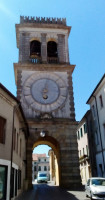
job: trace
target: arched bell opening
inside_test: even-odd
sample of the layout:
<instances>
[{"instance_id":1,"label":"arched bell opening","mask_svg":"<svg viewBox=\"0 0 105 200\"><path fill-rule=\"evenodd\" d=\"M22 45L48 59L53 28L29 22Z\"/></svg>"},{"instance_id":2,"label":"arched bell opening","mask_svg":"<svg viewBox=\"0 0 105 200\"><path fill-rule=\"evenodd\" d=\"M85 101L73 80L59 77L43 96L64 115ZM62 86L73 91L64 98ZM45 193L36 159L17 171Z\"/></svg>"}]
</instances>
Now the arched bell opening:
<instances>
[{"instance_id":1,"label":"arched bell opening","mask_svg":"<svg viewBox=\"0 0 105 200\"><path fill-rule=\"evenodd\" d=\"M34 62L39 63L41 59L41 43L39 41L35 40L34 40L30 42L30 56L33 62L36 63Z\"/></svg>"},{"instance_id":2,"label":"arched bell opening","mask_svg":"<svg viewBox=\"0 0 105 200\"><path fill-rule=\"evenodd\" d=\"M47 44L47 59L49 63L57 63L58 61L58 56L57 43L54 41L49 41Z\"/></svg>"}]
</instances>

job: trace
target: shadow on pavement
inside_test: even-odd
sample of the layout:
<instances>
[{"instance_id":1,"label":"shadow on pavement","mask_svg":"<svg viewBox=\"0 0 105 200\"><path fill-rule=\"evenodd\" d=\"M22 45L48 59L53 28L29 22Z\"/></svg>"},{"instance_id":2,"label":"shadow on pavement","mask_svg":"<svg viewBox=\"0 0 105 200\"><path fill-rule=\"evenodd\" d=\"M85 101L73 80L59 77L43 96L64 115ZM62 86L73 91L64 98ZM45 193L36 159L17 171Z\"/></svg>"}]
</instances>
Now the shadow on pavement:
<instances>
[{"instance_id":1,"label":"shadow on pavement","mask_svg":"<svg viewBox=\"0 0 105 200\"><path fill-rule=\"evenodd\" d=\"M57 186L52 186L45 184L38 184L36 185L37 184L33 185L33 189L31 190L27 190L29 191L24 192L17 198L14 200L85 200L85 195L80 196L82 195L80 194L84 194L84 191L80 192L82 191L72 191L72 192L65 189L63 189Z\"/></svg>"}]
</instances>

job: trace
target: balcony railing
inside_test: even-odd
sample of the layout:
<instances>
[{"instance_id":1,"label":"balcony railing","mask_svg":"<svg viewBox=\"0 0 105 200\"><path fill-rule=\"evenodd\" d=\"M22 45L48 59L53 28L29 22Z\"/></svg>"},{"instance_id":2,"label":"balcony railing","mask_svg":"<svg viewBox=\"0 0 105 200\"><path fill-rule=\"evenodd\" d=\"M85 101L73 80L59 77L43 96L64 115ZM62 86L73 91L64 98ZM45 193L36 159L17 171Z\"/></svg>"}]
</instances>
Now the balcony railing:
<instances>
[{"instance_id":1,"label":"balcony railing","mask_svg":"<svg viewBox=\"0 0 105 200\"><path fill-rule=\"evenodd\" d=\"M29 61L32 63L36 64L40 64L44 62L42 61L41 57L30 57ZM58 57L47 57L47 63L51 64L55 64L58 63Z\"/></svg>"},{"instance_id":2,"label":"balcony railing","mask_svg":"<svg viewBox=\"0 0 105 200\"><path fill-rule=\"evenodd\" d=\"M47 57L47 62L50 63L58 63L58 57Z\"/></svg>"},{"instance_id":3,"label":"balcony railing","mask_svg":"<svg viewBox=\"0 0 105 200\"><path fill-rule=\"evenodd\" d=\"M30 60L31 62L36 64L41 63L42 63L41 57L38 58L34 57L35 58L30 58Z\"/></svg>"}]
</instances>

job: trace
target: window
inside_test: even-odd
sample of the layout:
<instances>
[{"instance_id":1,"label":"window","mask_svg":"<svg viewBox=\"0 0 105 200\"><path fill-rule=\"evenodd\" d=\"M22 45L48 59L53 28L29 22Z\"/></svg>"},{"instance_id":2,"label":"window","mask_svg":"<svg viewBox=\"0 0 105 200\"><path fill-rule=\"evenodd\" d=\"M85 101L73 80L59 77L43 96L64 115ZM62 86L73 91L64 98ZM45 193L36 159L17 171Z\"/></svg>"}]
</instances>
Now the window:
<instances>
[{"instance_id":1,"label":"window","mask_svg":"<svg viewBox=\"0 0 105 200\"><path fill-rule=\"evenodd\" d=\"M85 122L83 126L84 128L84 133L87 133L87 126Z\"/></svg>"},{"instance_id":2,"label":"window","mask_svg":"<svg viewBox=\"0 0 105 200\"><path fill-rule=\"evenodd\" d=\"M83 137L83 135L82 128L80 128L81 137Z\"/></svg>"},{"instance_id":3,"label":"window","mask_svg":"<svg viewBox=\"0 0 105 200\"><path fill-rule=\"evenodd\" d=\"M81 156L81 149L80 151L80 158Z\"/></svg>"},{"instance_id":4,"label":"window","mask_svg":"<svg viewBox=\"0 0 105 200\"><path fill-rule=\"evenodd\" d=\"M43 160L46 162L46 159Z\"/></svg>"},{"instance_id":5,"label":"window","mask_svg":"<svg viewBox=\"0 0 105 200\"><path fill-rule=\"evenodd\" d=\"M100 104L100 108L103 108L103 102L102 95L100 95L99 98Z\"/></svg>"},{"instance_id":6,"label":"window","mask_svg":"<svg viewBox=\"0 0 105 200\"><path fill-rule=\"evenodd\" d=\"M21 170L18 170L18 189L21 189Z\"/></svg>"},{"instance_id":7,"label":"window","mask_svg":"<svg viewBox=\"0 0 105 200\"><path fill-rule=\"evenodd\" d=\"M35 165L34 167L34 171L37 171L37 169Z\"/></svg>"},{"instance_id":8,"label":"window","mask_svg":"<svg viewBox=\"0 0 105 200\"><path fill-rule=\"evenodd\" d=\"M80 134L78 129L77 136L78 141L80 138Z\"/></svg>"},{"instance_id":9,"label":"window","mask_svg":"<svg viewBox=\"0 0 105 200\"><path fill-rule=\"evenodd\" d=\"M4 118L0 116L0 143L5 144L5 133L6 123L6 119L4 119Z\"/></svg>"},{"instance_id":10,"label":"window","mask_svg":"<svg viewBox=\"0 0 105 200\"><path fill-rule=\"evenodd\" d=\"M86 146L86 151L87 155L89 155L88 146L87 144Z\"/></svg>"},{"instance_id":11,"label":"window","mask_svg":"<svg viewBox=\"0 0 105 200\"><path fill-rule=\"evenodd\" d=\"M0 165L0 198L1 200L6 199L6 195L7 183L7 166Z\"/></svg>"},{"instance_id":12,"label":"window","mask_svg":"<svg viewBox=\"0 0 105 200\"><path fill-rule=\"evenodd\" d=\"M41 171L41 166L39 166L38 171Z\"/></svg>"},{"instance_id":13,"label":"window","mask_svg":"<svg viewBox=\"0 0 105 200\"><path fill-rule=\"evenodd\" d=\"M40 162L40 159L37 160Z\"/></svg>"},{"instance_id":14,"label":"window","mask_svg":"<svg viewBox=\"0 0 105 200\"><path fill-rule=\"evenodd\" d=\"M44 166L44 171L47 171L47 166Z\"/></svg>"}]
</instances>

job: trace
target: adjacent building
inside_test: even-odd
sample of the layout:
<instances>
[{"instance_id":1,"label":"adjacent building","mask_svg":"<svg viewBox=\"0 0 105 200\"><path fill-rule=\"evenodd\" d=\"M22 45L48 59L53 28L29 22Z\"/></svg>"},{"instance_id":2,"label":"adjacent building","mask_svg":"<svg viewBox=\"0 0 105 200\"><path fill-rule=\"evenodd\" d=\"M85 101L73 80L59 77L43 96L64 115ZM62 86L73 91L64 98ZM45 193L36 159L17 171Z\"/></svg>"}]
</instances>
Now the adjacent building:
<instances>
[{"instance_id":1,"label":"adjacent building","mask_svg":"<svg viewBox=\"0 0 105 200\"><path fill-rule=\"evenodd\" d=\"M94 141L95 145L93 146L93 150L95 147L96 168L97 166L97 176L100 176L105 177L105 73L102 78L92 93L87 102L90 106L90 110L91 108L93 122L92 125L94 133Z\"/></svg>"},{"instance_id":2,"label":"adjacent building","mask_svg":"<svg viewBox=\"0 0 105 200\"><path fill-rule=\"evenodd\" d=\"M49 173L50 169L49 162L49 157L46 156L46 154L32 154L32 160L33 158L32 163L32 180L34 181L37 177L38 172L46 172L46 173L48 177L49 180Z\"/></svg>"},{"instance_id":3,"label":"adjacent building","mask_svg":"<svg viewBox=\"0 0 105 200\"><path fill-rule=\"evenodd\" d=\"M90 111L87 111L87 112L79 123L77 130L77 134L78 148L79 158L80 168L80 172L81 176L82 184L86 184L86 183L88 179L91 175L90 161L89 156L89 151L88 136L87 121L87 117Z\"/></svg>"},{"instance_id":4,"label":"adjacent building","mask_svg":"<svg viewBox=\"0 0 105 200\"><path fill-rule=\"evenodd\" d=\"M12 94L0 83L0 199L2 199L9 200L11 195L12 200L13 199L21 192L24 187L24 181L26 178L26 142L28 135L28 130L27 125L20 103L14 95Z\"/></svg>"}]
</instances>

